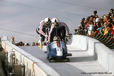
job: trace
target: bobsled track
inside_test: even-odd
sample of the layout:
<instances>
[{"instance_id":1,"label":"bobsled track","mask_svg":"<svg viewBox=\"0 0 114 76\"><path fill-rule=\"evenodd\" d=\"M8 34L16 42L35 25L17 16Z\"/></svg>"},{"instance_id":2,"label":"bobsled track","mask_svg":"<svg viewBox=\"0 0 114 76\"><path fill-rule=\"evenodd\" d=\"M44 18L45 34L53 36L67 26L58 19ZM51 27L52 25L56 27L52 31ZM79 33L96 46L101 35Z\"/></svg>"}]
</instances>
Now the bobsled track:
<instances>
[{"instance_id":1,"label":"bobsled track","mask_svg":"<svg viewBox=\"0 0 114 76\"><path fill-rule=\"evenodd\" d=\"M24 46L18 47L12 44L5 38L2 39L2 45L5 50L9 52L11 51L11 50L15 52L15 57L17 58L18 62L18 64L24 64L25 66L25 76L33 76L33 72L34 72L34 76L113 76L114 74L114 54L113 50L110 49L105 46L98 41L94 39L85 36L77 35L73 35L71 39L71 44L67 45L67 48L70 53L72 53L72 56L68 58L70 58L70 62L56 62L50 63L46 58L46 53L43 52L46 51L46 46L41 49L37 46Z\"/></svg>"}]
</instances>

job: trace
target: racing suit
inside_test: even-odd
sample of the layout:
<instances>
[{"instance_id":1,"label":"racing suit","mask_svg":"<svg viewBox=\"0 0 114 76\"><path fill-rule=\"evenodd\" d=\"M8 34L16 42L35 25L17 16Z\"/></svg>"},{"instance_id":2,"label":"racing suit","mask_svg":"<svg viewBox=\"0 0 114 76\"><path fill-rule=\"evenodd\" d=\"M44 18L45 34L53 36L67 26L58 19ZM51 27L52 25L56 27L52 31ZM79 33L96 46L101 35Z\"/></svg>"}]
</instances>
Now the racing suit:
<instances>
[{"instance_id":1,"label":"racing suit","mask_svg":"<svg viewBox=\"0 0 114 76\"><path fill-rule=\"evenodd\" d=\"M40 23L40 24L36 30L37 33L40 34L41 38L42 43L45 39L45 38L48 34L50 29L50 25L46 25L43 19ZM48 30L47 31L47 29L48 29Z\"/></svg>"},{"instance_id":2,"label":"racing suit","mask_svg":"<svg viewBox=\"0 0 114 76\"><path fill-rule=\"evenodd\" d=\"M56 32L57 34L61 39L62 40L66 41L65 40L66 35L69 35L69 29L67 25L63 22L58 22L59 25L58 32L55 31L55 25L53 23L51 26L50 33L49 31L48 41L51 41L49 42L53 41L53 37L55 34Z\"/></svg>"}]
</instances>

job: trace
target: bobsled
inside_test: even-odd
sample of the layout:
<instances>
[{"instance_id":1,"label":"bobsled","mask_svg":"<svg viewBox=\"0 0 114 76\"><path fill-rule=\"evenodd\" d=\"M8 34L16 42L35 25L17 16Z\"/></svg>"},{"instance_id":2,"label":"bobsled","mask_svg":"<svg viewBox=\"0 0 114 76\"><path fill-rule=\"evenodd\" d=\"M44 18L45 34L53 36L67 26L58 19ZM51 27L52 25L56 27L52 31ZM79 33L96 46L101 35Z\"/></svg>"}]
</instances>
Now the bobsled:
<instances>
[{"instance_id":1,"label":"bobsled","mask_svg":"<svg viewBox=\"0 0 114 76\"><path fill-rule=\"evenodd\" d=\"M59 37L55 36L53 41L48 44L47 47L47 60L48 58L49 62L58 61L68 61L69 63L70 59L66 56L72 56L72 54L70 53L68 53L66 43L65 45L65 41L60 39Z\"/></svg>"}]
</instances>

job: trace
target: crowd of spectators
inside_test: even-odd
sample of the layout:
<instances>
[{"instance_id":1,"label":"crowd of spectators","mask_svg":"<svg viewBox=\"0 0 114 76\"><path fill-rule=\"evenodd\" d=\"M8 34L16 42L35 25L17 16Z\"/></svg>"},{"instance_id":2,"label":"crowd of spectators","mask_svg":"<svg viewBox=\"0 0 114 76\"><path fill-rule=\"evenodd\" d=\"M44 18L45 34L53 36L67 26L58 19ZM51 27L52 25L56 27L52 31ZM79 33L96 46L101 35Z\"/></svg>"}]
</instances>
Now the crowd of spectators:
<instances>
[{"instance_id":1,"label":"crowd of spectators","mask_svg":"<svg viewBox=\"0 0 114 76\"><path fill-rule=\"evenodd\" d=\"M79 28L78 26L78 30L84 31L86 34L87 35L92 37L93 36L97 33L101 33L100 34L109 36L113 38L114 38L114 9L113 8L111 9L110 10L108 14L104 14L103 16L99 17L97 13L97 10L93 11L93 15L89 16L90 17L84 18L82 19Z\"/></svg>"},{"instance_id":2,"label":"crowd of spectators","mask_svg":"<svg viewBox=\"0 0 114 76\"><path fill-rule=\"evenodd\" d=\"M23 41L18 41L20 42L15 43L15 37L13 35L11 38L11 43L17 46L32 46L30 45L35 46L39 46L39 43L37 42L32 42L32 44L28 43L24 43Z\"/></svg>"},{"instance_id":3,"label":"crowd of spectators","mask_svg":"<svg viewBox=\"0 0 114 76\"><path fill-rule=\"evenodd\" d=\"M36 42L29 43L25 43L21 41L14 44L17 46L39 46L38 42L34 43Z\"/></svg>"}]
</instances>

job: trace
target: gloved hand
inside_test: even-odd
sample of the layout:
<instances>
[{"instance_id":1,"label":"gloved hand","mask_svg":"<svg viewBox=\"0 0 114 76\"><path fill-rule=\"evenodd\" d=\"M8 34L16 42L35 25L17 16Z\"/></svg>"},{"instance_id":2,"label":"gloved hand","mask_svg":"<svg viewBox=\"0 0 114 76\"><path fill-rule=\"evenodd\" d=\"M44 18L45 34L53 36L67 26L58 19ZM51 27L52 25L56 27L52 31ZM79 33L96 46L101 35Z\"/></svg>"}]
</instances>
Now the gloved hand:
<instances>
[{"instance_id":1,"label":"gloved hand","mask_svg":"<svg viewBox=\"0 0 114 76\"><path fill-rule=\"evenodd\" d=\"M66 37L69 37L69 34L67 34Z\"/></svg>"},{"instance_id":2,"label":"gloved hand","mask_svg":"<svg viewBox=\"0 0 114 76\"><path fill-rule=\"evenodd\" d=\"M49 35L45 35L45 38L49 37L47 36Z\"/></svg>"},{"instance_id":3,"label":"gloved hand","mask_svg":"<svg viewBox=\"0 0 114 76\"><path fill-rule=\"evenodd\" d=\"M49 41L48 39L47 44L51 42Z\"/></svg>"}]
</instances>

